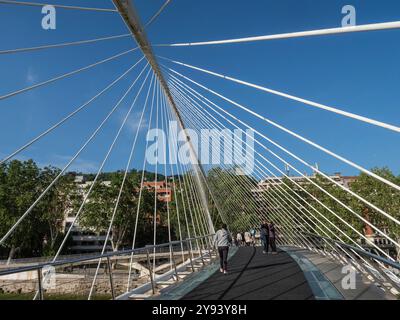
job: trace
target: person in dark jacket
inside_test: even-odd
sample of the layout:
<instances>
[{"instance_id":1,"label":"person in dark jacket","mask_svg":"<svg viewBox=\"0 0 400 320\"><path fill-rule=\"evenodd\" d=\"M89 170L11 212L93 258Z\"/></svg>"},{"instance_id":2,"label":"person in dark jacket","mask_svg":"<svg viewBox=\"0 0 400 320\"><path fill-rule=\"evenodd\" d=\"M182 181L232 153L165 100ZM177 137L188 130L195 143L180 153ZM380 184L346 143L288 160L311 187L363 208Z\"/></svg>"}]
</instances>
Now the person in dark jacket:
<instances>
[{"instance_id":1,"label":"person in dark jacket","mask_svg":"<svg viewBox=\"0 0 400 320\"><path fill-rule=\"evenodd\" d=\"M268 252L269 242L269 231L268 224L269 223L265 222L261 225L260 230L260 237L263 247L263 254L265 254Z\"/></svg>"},{"instance_id":2,"label":"person in dark jacket","mask_svg":"<svg viewBox=\"0 0 400 320\"><path fill-rule=\"evenodd\" d=\"M220 261L220 271L224 273L225 274L227 274L227 261L229 246L232 242L232 238L230 234L227 229L227 225L222 223L222 227L216 232L214 240L214 244L217 248L219 253Z\"/></svg>"},{"instance_id":3,"label":"person in dark jacket","mask_svg":"<svg viewBox=\"0 0 400 320\"><path fill-rule=\"evenodd\" d=\"M275 226L273 222L270 222L268 226L269 234L269 243L271 247L272 251L272 254L277 254L276 245L276 231Z\"/></svg>"}]
</instances>

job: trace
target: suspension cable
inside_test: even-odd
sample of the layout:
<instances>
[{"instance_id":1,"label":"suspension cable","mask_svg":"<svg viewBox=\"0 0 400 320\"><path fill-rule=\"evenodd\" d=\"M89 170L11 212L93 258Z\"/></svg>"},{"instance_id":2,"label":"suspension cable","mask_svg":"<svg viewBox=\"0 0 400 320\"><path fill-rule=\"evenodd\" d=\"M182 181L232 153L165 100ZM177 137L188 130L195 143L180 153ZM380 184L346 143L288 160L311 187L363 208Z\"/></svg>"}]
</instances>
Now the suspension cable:
<instances>
[{"instance_id":1,"label":"suspension cable","mask_svg":"<svg viewBox=\"0 0 400 320\"><path fill-rule=\"evenodd\" d=\"M89 105L89 104L95 100L112 87L123 78L141 62L144 58L144 55L142 58L129 68L121 75L103 89L98 93L76 109L72 112L56 123L22 146L1 160L0 161L0 165L6 162L33 144L40 139L60 126L65 122L74 116Z\"/></svg>"},{"instance_id":2,"label":"suspension cable","mask_svg":"<svg viewBox=\"0 0 400 320\"><path fill-rule=\"evenodd\" d=\"M37 51L45 49L59 48L63 47L79 45L93 43L95 43L103 41L123 38L132 36L129 33L128 34L124 34L112 36L97 38L93 39L76 41L72 42L67 42L55 44L46 45L30 47L12 49L0 50L0 55L5 54L20 53L24 52Z\"/></svg>"},{"instance_id":3,"label":"suspension cable","mask_svg":"<svg viewBox=\"0 0 400 320\"><path fill-rule=\"evenodd\" d=\"M36 84L20 89L0 96L0 101L17 95L31 90L37 88L54 82L68 77L72 75L77 74L81 72L102 64L115 59L132 52L138 49L138 47L131 49L112 56L110 57L89 65L72 71L55 77Z\"/></svg>"},{"instance_id":4,"label":"suspension cable","mask_svg":"<svg viewBox=\"0 0 400 320\"><path fill-rule=\"evenodd\" d=\"M363 249L361 246L352 239L349 237L340 229L335 225L333 223L333 226L346 236L350 241L355 243L356 245L362 249ZM315 243L313 244L310 243L309 240L303 237L303 241L301 242L305 241L307 247L311 250L314 245L315 247ZM331 247L333 250L334 251L340 255L338 256L343 258L343 257L331 244L325 241L329 247ZM368 261L367 261L357 253L355 251L356 256L357 256L365 262L366 264L371 266ZM322 225L326 228L331 232L333 232L328 228L326 226L326 225L322 223ZM344 252L347 257L347 253L340 247L341 250L344 251ZM311 244L311 249L307 244L307 243ZM284 210L290 215L291 215L288 211ZM339 238L335 235L334 237L338 238L340 241L340 238ZM318 218L317 217L317 221L318 221L321 223ZM311 220L309 221L313 222L315 225L315 222ZM320 229L318 225L316 225L319 229ZM323 252L319 252L323 254L325 253ZM329 220L327 221L332 224ZM297 225L299 224L297 220ZM280 196L277 196L281 199L283 199L279 197ZM285 209L285 206L282 207ZM287 191L283 189L283 190L287 192ZM289 218L292 219L293 217ZM310 226L307 222L306 223ZM326 219L324 216L323 217Z\"/></svg>"},{"instance_id":5,"label":"suspension cable","mask_svg":"<svg viewBox=\"0 0 400 320\"><path fill-rule=\"evenodd\" d=\"M389 237L379 229L375 227L375 226L365 219L346 206L344 207L349 210L365 223L371 226L371 227L389 240L396 244L395 240ZM320 202L319 200L314 197L312 198L314 198L327 209L333 214L339 218L339 219L350 227L362 237L364 236L350 225L344 220L336 215L333 211ZM298 173L302 174L306 179L315 185L323 191L332 197L334 200L337 199L328 193L313 181L307 177L305 176L299 171L295 169ZM338 204L341 204L340 200Z\"/></svg>"},{"instance_id":6,"label":"suspension cable","mask_svg":"<svg viewBox=\"0 0 400 320\"><path fill-rule=\"evenodd\" d=\"M147 104L144 103L139 122L132 144L121 184L114 207L103 245L101 255L103 255L106 249L108 241L110 237L112 228L120 201L123 191L127 177L129 168L130 168L138 136L143 119ZM101 263L102 259L100 257L98 263L89 293L88 300L90 300L92 296L97 277ZM151 69L149 69L148 73L131 105L133 109L136 103L139 96L146 82ZM152 84L154 78L154 74L152 74L147 93L146 102L149 95ZM130 112L125 119L125 123L129 117Z\"/></svg>"},{"instance_id":7,"label":"suspension cable","mask_svg":"<svg viewBox=\"0 0 400 320\"><path fill-rule=\"evenodd\" d=\"M0 245L2 245L5 241L12 233L24 219L33 209L37 204L41 200L66 171L75 160L82 152L92 140L96 137L100 130L111 116L114 113L126 96L130 91L144 70L148 66L146 65L141 72L134 82L128 89L107 115L96 129L81 147L77 152L64 167L56 177L40 195L35 201L24 213L17 221L9 230L0 240Z\"/></svg>"},{"instance_id":8,"label":"suspension cable","mask_svg":"<svg viewBox=\"0 0 400 320\"><path fill-rule=\"evenodd\" d=\"M134 232L133 236L131 249L133 250L135 249L137 232L140 210L142 198L145 171L146 167L146 154L144 153L141 178L139 194L138 198L138 202L136 211L135 222ZM147 129L147 133L150 130L152 122L153 116L154 104L155 90L157 86L157 77L153 84L151 106L149 120ZM130 289L131 276L133 260L133 251L130 257L130 259L127 288L128 293ZM149 141L146 138L146 143L145 150L147 150Z\"/></svg>"},{"instance_id":9,"label":"suspension cable","mask_svg":"<svg viewBox=\"0 0 400 320\"><path fill-rule=\"evenodd\" d=\"M149 27L158 17L171 1L172 0L166 0L160 8L149 20L144 26L143 28L145 29Z\"/></svg>"},{"instance_id":10,"label":"suspension cable","mask_svg":"<svg viewBox=\"0 0 400 320\"><path fill-rule=\"evenodd\" d=\"M400 221L395 218L381 209L377 207L351 190L346 188L319 170L291 152L274 141L261 133L222 108L221 108L207 99L207 101L211 103L215 106L220 110L227 114L231 117L256 133L283 151L313 170L313 171L317 172L339 187L340 188L356 197L358 199L379 212L394 222L400 225ZM369 172L372 177L377 177L377 179L397 189L400 189L400 187L393 183L373 173L368 170L361 167L365 172L365 173ZM185 79L202 87L205 88L204 86L182 75L181 76ZM210 92L214 93L219 96L219 94L211 90ZM227 98L231 103L237 103ZM267 151L272 153L272 151L265 147ZM210 89L206 88L205 90L209 91Z\"/></svg>"},{"instance_id":11,"label":"suspension cable","mask_svg":"<svg viewBox=\"0 0 400 320\"><path fill-rule=\"evenodd\" d=\"M176 46L195 46L208 45L227 44L247 42L262 41L282 39L327 35L350 33L356 32L375 31L379 30L400 29L400 21L393 21L395 22L390 22L370 24L361 25L344 27L332 28L298 32L277 34L273 35L267 35L261 36L232 39L211 41L183 43L163 44L153 45L156 46L170 46L168 47Z\"/></svg>"},{"instance_id":12,"label":"suspension cable","mask_svg":"<svg viewBox=\"0 0 400 320\"><path fill-rule=\"evenodd\" d=\"M235 78L201 68L197 67L167 58L161 56L157 56L167 60L178 65L184 66L191 69L199 71L227 80L250 87L279 96L311 106L320 109L341 115L350 118L383 128L394 131L400 133L400 127L383 122L363 116L359 115L346 111L340 109L315 102L282 92L258 85Z\"/></svg>"},{"instance_id":13,"label":"suspension cable","mask_svg":"<svg viewBox=\"0 0 400 320\"><path fill-rule=\"evenodd\" d=\"M64 246L76 222L80 216L83 209L102 171L121 133L133 108L132 104L128 111L111 144L110 145L108 150L101 164L93 181L84 197L84 198L71 224L68 229L62 242L59 247L57 252L53 258L53 262L56 261ZM148 66L147 64L142 70L138 76L134 81L129 88L127 92L120 101L121 102L131 90L138 80L142 74ZM145 76L147 77L149 73Z\"/></svg>"},{"instance_id":14,"label":"suspension cable","mask_svg":"<svg viewBox=\"0 0 400 320\"><path fill-rule=\"evenodd\" d=\"M52 6L56 8L68 9L73 10L93 11L102 12L117 12L119 11L115 9L101 8L86 7L76 6L71 6L55 4L42 3L30 2L20 1L0 0L0 4L7 4L25 6L34 6L39 7L48 6L46 5Z\"/></svg>"}]
</instances>

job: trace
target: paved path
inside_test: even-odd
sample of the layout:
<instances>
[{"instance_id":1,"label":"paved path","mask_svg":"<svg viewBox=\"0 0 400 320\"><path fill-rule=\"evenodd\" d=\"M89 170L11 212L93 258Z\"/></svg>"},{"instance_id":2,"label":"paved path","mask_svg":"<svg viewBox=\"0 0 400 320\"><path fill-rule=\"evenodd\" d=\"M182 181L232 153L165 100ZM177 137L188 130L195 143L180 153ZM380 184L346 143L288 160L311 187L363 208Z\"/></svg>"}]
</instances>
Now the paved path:
<instances>
[{"instance_id":1,"label":"paved path","mask_svg":"<svg viewBox=\"0 0 400 320\"><path fill-rule=\"evenodd\" d=\"M320 271L338 290L345 300L397 300L396 296L387 290L384 291L364 275L357 272L356 277L356 284L355 289L349 290L344 290L341 284L344 275L342 272L343 265L331 260L326 257L307 250L296 248L295 250L297 254L300 254L305 257L315 265Z\"/></svg>"},{"instance_id":2,"label":"paved path","mask_svg":"<svg viewBox=\"0 0 400 320\"><path fill-rule=\"evenodd\" d=\"M238 251L229 261L228 266L229 270L229 274L225 275L218 271L197 287L182 298L182 300L233 300L237 299L248 300L307 300L314 299L313 294L299 266L287 253L281 251L276 255L268 254L262 254L262 247L241 247Z\"/></svg>"}]
</instances>

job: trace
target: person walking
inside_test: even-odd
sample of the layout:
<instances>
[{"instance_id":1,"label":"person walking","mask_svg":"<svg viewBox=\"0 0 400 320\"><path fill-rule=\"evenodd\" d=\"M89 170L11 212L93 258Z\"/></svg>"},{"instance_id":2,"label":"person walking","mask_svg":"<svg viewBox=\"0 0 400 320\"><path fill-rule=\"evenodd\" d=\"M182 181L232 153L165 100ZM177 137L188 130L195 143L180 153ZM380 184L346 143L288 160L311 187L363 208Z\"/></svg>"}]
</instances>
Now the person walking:
<instances>
[{"instance_id":1,"label":"person walking","mask_svg":"<svg viewBox=\"0 0 400 320\"><path fill-rule=\"evenodd\" d=\"M238 232L236 237L237 241L239 247L240 246L242 245L243 237L242 239L242 235L239 231L239 234Z\"/></svg>"},{"instance_id":2,"label":"person walking","mask_svg":"<svg viewBox=\"0 0 400 320\"><path fill-rule=\"evenodd\" d=\"M265 222L261 225L260 230L260 237L263 247L263 254L264 254L268 253L269 245L269 231L268 224L269 223Z\"/></svg>"},{"instance_id":3,"label":"person walking","mask_svg":"<svg viewBox=\"0 0 400 320\"><path fill-rule=\"evenodd\" d=\"M237 238L234 233L231 233L232 241L235 247L238 247L238 242Z\"/></svg>"},{"instance_id":4,"label":"person walking","mask_svg":"<svg viewBox=\"0 0 400 320\"><path fill-rule=\"evenodd\" d=\"M272 254L277 254L276 245L276 231L275 226L273 222L270 222L269 226L268 224L269 238L269 243L271 247L272 251Z\"/></svg>"},{"instance_id":5,"label":"person walking","mask_svg":"<svg viewBox=\"0 0 400 320\"><path fill-rule=\"evenodd\" d=\"M250 231L251 237L251 241L253 246L255 246L256 242L255 243L256 239L255 238L256 232L255 228L252 228Z\"/></svg>"},{"instance_id":6,"label":"person walking","mask_svg":"<svg viewBox=\"0 0 400 320\"><path fill-rule=\"evenodd\" d=\"M250 246L251 242L251 235L247 230L244 235L245 242L246 246Z\"/></svg>"},{"instance_id":7,"label":"person walking","mask_svg":"<svg viewBox=\"0 0 400 320\"><path fill-rule=\"evenodd\" d=\"M229 248L229 246L232 242L232 238L230 234L227 229L227 225L226 224L222 224L221 228L217 231L214 240L214 246L217 247L220 259L220 272L226 274L227 274L227 260Z\"/></svg>"}]
</instances>

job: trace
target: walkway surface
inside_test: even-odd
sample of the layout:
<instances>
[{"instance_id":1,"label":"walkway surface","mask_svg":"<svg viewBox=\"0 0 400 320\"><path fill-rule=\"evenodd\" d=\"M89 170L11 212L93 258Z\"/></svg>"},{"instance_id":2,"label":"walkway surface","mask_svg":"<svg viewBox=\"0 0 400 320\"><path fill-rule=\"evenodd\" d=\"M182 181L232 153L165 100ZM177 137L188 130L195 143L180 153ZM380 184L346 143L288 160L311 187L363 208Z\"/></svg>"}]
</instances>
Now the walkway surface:
<instances>
[{"instance_id":1,"label":"walkway surface","mask_svg":"<svg viewBox=\"0 0 400 320\"><path fill-rule=\"evenodd\" d=\"M313 294L302 271L298 265L287 253L280 251L276 255L268 254L262 254L262 247L243 247L230 259L228 266L229 272L226 276L218 271L190 292L185 295L181 300L233 300L237 299L246 300L310 300L314 299Z\"/></svg>"},{"instance_id":2,"label":"walkway surface","mask_svg":"<svg viewBox=\"0 0 400 320\"><path fill-rule=\"evenodd\" d=\"M350 290L344 290L341 284L344 275L342 272L343 265L329 259L328 258L306 250L297 248L293 250L297 254L305 257L336 287L345 300L397 300L397 297L387 290L382 290L382 287L379 287L364 275L357 272L355 288Z\"/></svg>"}]
</instances>

